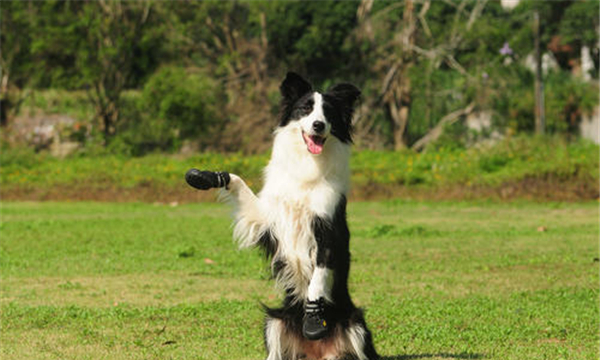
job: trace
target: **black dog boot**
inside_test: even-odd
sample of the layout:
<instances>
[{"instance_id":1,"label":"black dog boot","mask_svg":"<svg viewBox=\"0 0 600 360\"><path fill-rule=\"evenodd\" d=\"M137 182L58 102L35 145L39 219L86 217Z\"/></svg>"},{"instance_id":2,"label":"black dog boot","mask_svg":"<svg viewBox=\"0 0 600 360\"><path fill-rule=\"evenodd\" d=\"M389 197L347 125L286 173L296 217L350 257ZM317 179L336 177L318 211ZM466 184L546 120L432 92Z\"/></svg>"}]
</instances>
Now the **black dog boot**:
<instances>
[{"instance_id":1,"label":"black dog boot","mask_svg":"<svg viewBox=\"0 0 600 360\"><path fill-rule=\"evenodd\" d=\"M230 181L229 173L223 172L201 171L197 169L190 169L185 175L185 179L189 185L197 189L203 190L207 190L211 188L218 188L227 187Z\"/></svg>"},{"instance_id":2,"label":"black dog boot","mask_svg":"<svg viewBox=\"0 0 600 360\"><path fill-rule=\"evenodd\" d=\"M307 301L305 305L305 313L303 321L303 329L302 329L304 337L310 340L319 340L326 336L329 330L329 326L325 318L325 309L324 307L325 303L322 297L315 301Z\"/></svg>"}]
</instances>

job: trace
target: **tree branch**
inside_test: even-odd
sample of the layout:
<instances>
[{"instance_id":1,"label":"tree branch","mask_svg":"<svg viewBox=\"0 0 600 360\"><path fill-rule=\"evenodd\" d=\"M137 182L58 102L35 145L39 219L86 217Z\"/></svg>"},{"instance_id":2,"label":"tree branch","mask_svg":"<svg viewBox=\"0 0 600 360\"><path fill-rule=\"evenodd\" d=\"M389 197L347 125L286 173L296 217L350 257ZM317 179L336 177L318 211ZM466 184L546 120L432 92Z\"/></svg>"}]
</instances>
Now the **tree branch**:
<instances>
[{"instance_id":1,"label":"tree branch","mask_svg":"<svg viewBox=\"0 0 600 360\"><path fill-rule=\"evenodd\" d=\"M452 68L456 70L463 75L467 77L471 77L470 76L464 67L458 63L452 54L448 54L446 57L446 63Z\"/></svg>"},{"instance_id":2,"label":"tree branch","mask_svg":"<svg viewBox=\"0 0 600 360\"><path fill-rule=\"evenodd\" d=\"M478 0L471 13L466 27L467 31L469 31L472 27L474 23L481 14L488 1L489 0Z\"/></svg>"},{"instance_id":3,"label":"tree branch","mask_svg":"<svg viewBox=\"0 0 600 360\"><path fill-rule=\"evenodd\" d=\"M432 0L429 0L425 1L422 8L418 15L418 17L425 33L429 38L432 38L432 34L427 22L425 16L430 7L431 1Z\"/></svg>"},{"instance_id":4,"label":"tree branch","mask_svg":"<svg viewBox=\"0 0 600 360\"><path fill-rule=\"evenodd\" d=\"M388 71L385 77L384 78L383 85L380 91L380 96L382 97L387 93L391 83L398 69L398 63L396 62Z\"/></svg>"},{"instance_id":5,"label":"tree branch","mask_svg":"<svg viewBox=\"0 0 600 360\"><path fill-rule=\"evenodd\" d=\"M453 124L463 116L470 114L473 110L475 106L475 102L471 102L468 106L462 109L454 111L446 115L440 120L436 126L414 144L413 143L412 149L416 151L420 151L425 148L426 145L435 140L439 138L443 132L445 126Z\"/></svg>"}]
</instances>

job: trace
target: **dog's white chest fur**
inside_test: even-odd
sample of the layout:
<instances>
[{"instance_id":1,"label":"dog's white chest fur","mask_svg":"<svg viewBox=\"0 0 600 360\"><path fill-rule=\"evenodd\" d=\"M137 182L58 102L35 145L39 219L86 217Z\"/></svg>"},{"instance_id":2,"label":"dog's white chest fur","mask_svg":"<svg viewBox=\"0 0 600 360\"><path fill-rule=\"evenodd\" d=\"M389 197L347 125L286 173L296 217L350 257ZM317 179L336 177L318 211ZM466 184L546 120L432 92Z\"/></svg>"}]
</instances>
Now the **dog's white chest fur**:
<instances>
[{"instance_id":1,"label":"dog's white chest fur","mask_svg":"<svg viewBox=\"0 0 600 360\"><path fill-rule=\"evenodd\" d=\"M313 225L315 217L332 219L341 196L346 194L348 185L348 169L349 147L331 136L321 155L315 156L308 153L305 145L301 139L300 129L293 126L289 126L277 132L275 139L272 158L265 171L265 185L258 198L263 210L269 214L269 226L273 234L278 240L279 248L274 257L274 263L279 260L284 261L286 265L277 275L277 283L285 289L292 290L297 297L304 298L315 266L316 248Z\"/></svg>"},{"instance_id":2,"label":"dog's white chest fur","mask_svg":"<svg viewBox=\"0 0 600 360\"><path fill-rule=\"evenodd\" d=\"M310 205L310 195L303 199L294 199L283 196L265 199L269 204L270 215L269 226L272 235L277 239L278 247L273 257L273 265L286 264L276 273L276 282L282 288L291 291L300 298L305 298L307 289L314 269L317 244L312 229L312 225L315 214Z\"/></svg>"},{"instance_id":3,"label":"dog's white chest fur","mask_svg":"<svg viewBox=\"0 0 600 360\"><path fill-rule=\"evenodd\" d=\"M333 210L328 207L330 203L337 204L341 195L336 193L324 182L300 192L289 189L274 194L269 188L268 193L260 193L259 203L269 210L268 225L272 235L278 240L278 248L273 258L273 264L280 262L286 265L277 272L276 281L283 289L290 290L299 298L305 298L307 289L316 263L316 250L317 246L313 230L313 222L316 216L329 218L333 216Z\"/></svg>"},{"instance_id":4,"label":"dog's white chest fur","mask_svg":"<svg viewBox=\"0 0 600 360\"><path fill-rule=\"evenodd\" d=\"M300 129L292 124L277 131L275 138L272 157L265 171L265 184L258 196L256 209L240 209L243 213L239 213L234 233L243 247L254 245L263 233L269 231L277 240L277 250L273 257L273 264L283 263L286 265L278 271L276 278L278 285L294 294L298 298L304 298L315 266L316 258L316 242L313 230L313 222L315 218L332 219L341 197L347 193L349 176L348 162L350 154L350 147L332 136L325 145L322 153L318 157L310 154L302 140Z\"/></svg>"}]
</instances>

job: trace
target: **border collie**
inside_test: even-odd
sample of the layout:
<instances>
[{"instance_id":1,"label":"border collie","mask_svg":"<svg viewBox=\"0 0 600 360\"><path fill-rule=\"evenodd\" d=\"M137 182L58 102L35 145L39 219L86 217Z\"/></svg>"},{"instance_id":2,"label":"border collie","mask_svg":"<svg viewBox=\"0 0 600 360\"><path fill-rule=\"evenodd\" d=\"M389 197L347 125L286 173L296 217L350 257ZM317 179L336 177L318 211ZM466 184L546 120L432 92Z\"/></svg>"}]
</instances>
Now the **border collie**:
<instances>
[{"instance_id":1,"label":"border collie","mask_svg":"<svg viewBox=\"0 0 600 360\"><path fill-rule=\"evenodd\" d=\"M274 142L271 159L265 171L264 187L257 197L239 176L225 172L189 170L185 178L191 186L199 189L222 188L220 195L234 205L235 211L234 237L242 247L261 247L271 260L271 268L275 281L286 294L281 308L265 308L266 318L264 333L268 360L295 360L300 359L329 360L338 359L373 360L378 358L361 310L354 305L350 297L347 284L350 264L349 240L350 236L346 220L346 197L349 185L349 164L352 129L351 122L355 103L361 92L351 84L343 83L332 86L324 93L314 91L310 83L297 74L289 72L280 87L282 97L279 127L274 131Z\"/></svg>"}]
</instances>

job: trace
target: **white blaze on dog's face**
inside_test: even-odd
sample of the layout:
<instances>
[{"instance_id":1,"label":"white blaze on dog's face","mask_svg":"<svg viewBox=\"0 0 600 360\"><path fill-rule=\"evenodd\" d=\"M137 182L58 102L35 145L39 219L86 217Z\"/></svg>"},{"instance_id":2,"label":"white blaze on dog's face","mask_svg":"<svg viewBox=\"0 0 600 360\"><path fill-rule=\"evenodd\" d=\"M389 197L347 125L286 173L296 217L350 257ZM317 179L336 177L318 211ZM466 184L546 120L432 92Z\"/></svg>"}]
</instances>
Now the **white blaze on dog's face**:
<instances>
[{"instance_id":1,"label":"white blaze on dog's face","mask_svg":"<svg viewBox=\"0 0 600 360\"><path fill-rule=\"evenodd\" d=\"M331 125L326 118L323 109L323 96L317 92L313 92L306 102L308 104L312 104L312 111L306 115L302 114L300 119L298 119L301 129L303 138L307 146L307 149L311 154L316 155L320 154L326 141L331 129ZM305 105L308 110L309 106Z\"/></svg>"},{"instance_id":2,"label":"white blaze on dog's face","mask_svg":"<svg viewBox=\"0 0 600 360\"><path fill-rule=\"evenodd\" d=\"M287 126L295 126L299 127L303 139L308 151L314 155L319 155L322 151L327 139L330 134L332 125L327 119L323 107L323 95L317 92L310 92L297 100L293 107Z\"/></svg>"},{"instance_id":3,"label":"white blaze on dog's face","mask_svg":"<svg viewBox=\"0 0 600 360\"><path fill-rule=\"evenodd\" d=\"M360 94L359 90L351 84L339 84L332 87L325 93L315 92L307 81L295 73L288 73L280 88L283 97L280 123L279 127L294 127L298 129L308 152L313 155L320 155L328 139L333 136L343 143L351 143L351 121L354 103Z\"/></svg>"}]
</instances>

